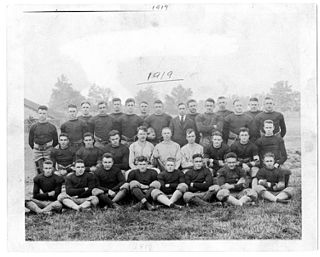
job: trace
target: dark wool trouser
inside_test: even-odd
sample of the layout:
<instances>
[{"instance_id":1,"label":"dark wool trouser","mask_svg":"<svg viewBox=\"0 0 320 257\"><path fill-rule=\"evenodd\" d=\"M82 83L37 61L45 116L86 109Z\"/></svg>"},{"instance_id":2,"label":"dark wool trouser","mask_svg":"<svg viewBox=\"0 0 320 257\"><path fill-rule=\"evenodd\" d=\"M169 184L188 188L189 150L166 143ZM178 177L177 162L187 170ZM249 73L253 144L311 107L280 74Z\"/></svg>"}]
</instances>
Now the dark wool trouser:
<instances>
[{"instance_id":1,"label":"dark wool trouser","mask_svg":"<svg viewBox=\"0 0 320 257\"><path fill-rule=\"evenodd\" d=\"M103 207L107 205L110 207L113 205L113 201L109 198L107 193L104 193L97 196L98 197L100 206Z\"/></svg>"},{"instance_id":2,"label":"dark wool trouser","mask_svg":"<svg viewBox=\"0 0 320 257\"><path fill-rule=\"evenodd\" d=\"M152 190L154 190L154 188L149 188L147 191L143 192L140 188L136 187L131 190L131 191L134 197L140 201L144 198L148 199L146 200L150 199Z\"/></svg>"}]
</instances>

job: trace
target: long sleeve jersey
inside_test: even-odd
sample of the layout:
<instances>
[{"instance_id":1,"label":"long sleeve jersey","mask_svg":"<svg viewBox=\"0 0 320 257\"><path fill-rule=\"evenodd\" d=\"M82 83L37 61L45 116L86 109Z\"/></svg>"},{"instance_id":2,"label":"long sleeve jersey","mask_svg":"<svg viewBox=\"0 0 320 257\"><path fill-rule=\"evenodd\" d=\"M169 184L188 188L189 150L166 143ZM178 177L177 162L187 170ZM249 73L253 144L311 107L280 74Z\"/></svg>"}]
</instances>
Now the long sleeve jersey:
<instances>
[{"instance_id":1,"label":"long sleeve jersey","mask_svg":"<svg viewBox=\"0 0 320 257\"><path fill-rule=\"evenodd\" d=\"M182 168L186 168L194 166L193 165L193 160L192 156L195 154L203 154L204 151L202 146L200 144L194 143L196 144L188 144L182 147L181 150L181 164Z\"/></svg>"},{"instance_id":2,"label":"long sleeve jersey","mask_svg":"<svg viewBox=\"0 0 320 257\"><path fill-rule=\"evenodd\" d=\"M114 120L114 129L119 131L121 136L122 134L122 119L125 114L121 112L116 112L118 113L111 113L110 115Z\"/></svg>"},{"instance_id":3,"label":"long sleeve jersey","mask_svg":"<svg viewBox=\"0 0 320 257\"><path fill-rule=\"evenodd\" d=\"M66 122L61 125L61 132L63 133L67 133L69 137L69 139L71 143L77 142L82 142L83 136L84 133L88 132L89 129L88 128L87 123L82 120L78 119L74 119L76 120L70 120Z\"/></svg>"},{"instance_id":4,"label":"long sleeve jersey","mask_svg":"<svg viewBox=\"0 0 320 257\"><path fill-rule=\"evenodd\" d=\"M219 169L217 173L218 175L218 183L220 186L226 183L231 184L235 184L242 178L246 180L246 175L245 171L241 168L239 167L235 167L235 169L231 170L229 167L225 166L220 169Z\"/></svg>"},{"instance_id":5,"label":"long sleeve jersey","mask_svg":"<svg viewBox=\"0 0 320 257\"><path fill-rule=\"evenodd\" d=\"M203 191L207 191L212 184L213 186L213 178L211 173L209 169L203 167L199 170L196 170L192 169L186 172L185 177L185 181L189 188L189 191L192 192ZM194 183L192 188L190 185L192 183Z\"/></svg>"},{"instance_id":6,"label":"long sleeve jersey","mask_svg":"<svg viewBox=\"0 0 320 257\"><path fill-rule=\"evenodd\" d=\"M271 183L271 187L270 187L267 189L273 191L273 186L278 183L281 182L285 183L285 173L279 168L268 169L265 167L264 167L260 169L259 170L256 176L256 177L258 180L258 181L262 179L262 180L266 180Z\"/></svg>"},{"instance_id":7,"label":"long sleeve jersey","mask_svg":"<svg viewBox=\"0 0 320 257\"><path fill-rule=\"evenodd\" d=\"M120 169L116 167L113 166L110 170L106 170L102 167L98 168L94 173L97 179L97 187L105 192L106 192L110 189L113 191L119 191L121 186L125 183L125 178Z\"/></svg>"},{"instance_id":8,"label":"long sleeve jersey","mask_svg":"<svg viewBox=\"0 0 320 257\"><path fill-rule=\"evenodd\" d=\"M137 133L137 128L143 124L144 120L137 115L135 114L123 114L120 119L120 120L122 135L130 139L133 139L134 135L135 137Z\"/></svg>"},{"instance_id":9,"label":"long sleeve jersey","mask_svg":"<svg viewBox=\"0 0 320 257\"><path fill-rule=\"evenodd\" d=\"M160 190L166 194L172 194L176 189L179 183L185 183L185 176L183 172L179 170L175 170L172 172L164 171L158 174L158 181L160 182L161 186ZM168 188L164 185L169 184Z\"/></svg>"},{"instance_id":10,"label":"long sleeve jersey","mask_svg":"<svg viewBox=\"0 0 320 257\"><path fill-rule=\"evenodd\" d=\"M136 167L135 163L135 159L140 156L148 157L147 158L149 163L154 149L154 145L151 143L147 141L146 141L143 143L137 141L133 143L132 143L129 148L129 165L131 169L135 169Z\"/></svg>"},{"instance_id":11,"label":"long sleeve jersey","mask_svg":"<svg viewBox=\"0 0 320 257\"><path fill-rule=\"evenodd\" d=\"M106 145L103 149L103 153L111 153L113 156L114 163L114 167L116 167L122 170L128 170L129 168L129 149L127 146L120 143L119 146L116 147L111 145L111 144Z\"/></svg>"},{"instance_id":12,"label":"long sleeve jersey","mask_svg":"<svg viewBox=\"0 0 320 257\"><path fill-rule=\"evenodd\" d=\"M90 148L81 147L76 153L76 159L82 159L84 162L86 169L86 171L90 171L90 167L95 166L100 162L101 162L103 153L100 149L96 147Z\"/></svg>"},{"instance_id":13,"label":"long sleeve jersey","mask_svg":"<svg viewBox=\"0 0 320 257\"><path fill-rule=\"evenodd\" d=\"M92 115L88 115L84 116L85 115L82 115L78 116L78 120L79 119L83 121L87 124L89 130L89 121L93 116Z\"/></svg>"},{"instance_id":14,"label":"long sleeve jersey","mask_svg":"<svg viewBox=\"0 0 320 257\"><path fill-rule=\"evenodd\" d=\"M31 126L29 133L29 145L33 150L34 146L34 143L41 145L43 145L49 142L53 141L52 146L54 147L59 144L58 143L58 136L56 127L52 124L48 122L43 123L37 122L37 123Z\"/></svg>"},{"instance_id":15,"label":"long sleeve jersey","mask_svg":"<svg viewBox=\"0 0 320 257\"><path fill-rule=\"evenodd\" d=\"M275 162L281 165L282 164L287 160L287 154L284 142L284 140L280 137L274 135L272 136L263 136L256 141L255 143L258 148L258 149L260 160L263 160L263 156L268 152L272 152L275 156Z\"/></svg>"},{"instance_id":16,"label":"long sleeve jersey","mask_svg":"<svg viewBox=\"0 0 320 257\"><path fill-rule=\"evenodd\" d=\"M165 142L167 141L163 141L158 144L155 147L153 151L153 157L151 158L154 158L158 156L160 160L164 165L166 161L169 157L175 158L175 169L177 169L180 167L181 161L181 155L180 148L179 144L176 143L172 141Z\"/></svg>"},{"instance_id":17,"label":"long sleeve jersey","mask_svg":"<svg viewBox=\"0 0 320 257\"><path fill-rule=\"evenodd\" d=\"M223 124L223 120L221 117L214 113L203 113L205 114L200 114L196 116L196 120L195 118L197 128L199 133L202 133L202 136L211 136L212 132L217 130L221 132L222 132Z\"/></svg>"},{"instance_id":18,"label":"long sleeve jersey","mask_svg":"<svg viewBox=\"0 0 320 257\"><path fill-rule=\"evenodd\" d=\"M232 152L236 153L239 162L242 163L248 164L248 163L253 161L254 160L253 158L254 156L258 156L258 148L256 145L249 141L247 144L243 144L239 142L241 141L235 141L230 147L231 152Z\"/></svg>"},{"instance_id":19,"label":"long sleeve jersey","mask_svg":"<svg viewBox=\"0 0 320 257\"><path fill-rule=\"evenodd\" d=\"M279 112L274 111L272 112L262 112L255 117L255 124L257 131L257 133L261 131L264 132L264 128L263 130L265 120L272 120L274 124L274 134L279 133L277 132L281 131L280 133L281 137L284 137L286 133L286 125L285 123L283 114Z\"/></svg>"},{"instance_id":20,"label":"long sleeve jersey","mask_svg":"<svg viewBox=\"0 0 320 257\"><path fill-rule=\"evenodd\" d=\"M66 184L65 182L66 188L66 193L71 196L78 196L79 198L83 198L91 196L92 190L92 189L96 187L96 179L93 174L89 172L84 172L82 176L77 176L76 173L72 173L65 178L66 180ZM84 188L88 188L87 190Z\"/></svg>"},{"instance_id":21,"label":"long sleeve jersey","mask_svg":"<svg viewBox=\"0 0 320 257\"><path fill-rule=\"evenodd\" d=\"M216 172L220 168L219 164L219 160L224 161L225 157L224 159L225 154L229 153L230 152L230 148L227 144L223 143L222 143L220 147L218 148L213 147L213 144L212 144L204 149L204 154L205 158L213 159L213 168Z\"/></svg>"},{"instance_id":22,"label":"long sleeve jersey","mask_svg":"<svg viewBox=\"0 0 320 257\"><path fill-rule=\"evenodd\" d=\"M227 140L229 137L229 132L231 132L237 135L239 135L240 128L245 127L249 129L249 135L251 135L253 131L253 119L249 115L242 113L244 114L238 114L232 113L227 116L226 116L224 120L223 133L224 140Z\"/></svg>"},{"instance_id":23,"label":"long sleeve jersey","mask_svg":"<svg viewBox=\"0 0 320 257\"><path fill-rule=\"evenodd\" d=\"M60 145L59 148L53 148L50 154L50 158L52 161L54 165L55 168L56 166L56 164L62 165L62 166L66 167L70 165L75 161L76 155L70 148L71 147L64 148L66 149L61 149Z\"/></svg>"},{"instance_id":24,"label":"long sleeve jersey","mask_svg":"<svg viewBox=\"0 0 320 257\"><path fill-rule=\"evenodd\" d=\"M234 112L227 109L224 110L220 110L216 112L215 113L220 116L221 116L224 121L225 117L229 116L228 115L233 113Z\"/></svg>"},{"instance_id":25,"label":"long sleeve jersey","mask_svg":"<svg viewBox=\"0 0 320 257\"><path fill-rule=\"evenodd\" d=\"M128 176L127 182L131 182L131 181L135 180L144 185L150 185L152 182L157 180L157 176L158 174L155 170L151 169L148 169L144 172L142 172L138 169L131 171Z\"/></svg>"},{"instance_id":26,"label":"long sleeve jersey","mask_svg":"<svg viewBox=\"0 0 320 257\"><path fill-rule=\"evenodd\" d=\"M89 131L104 141L108 141L108 135L111 130L115 129L115 119L112 117L108 115L99 115L92 117L89 121Z\"/></svg>"},{"instance_id":27,"label":"long sleeve jersey","mask_svg":"<svg viewBox=\"0 0 320 257\"><path fill-rule=\"evenodd\" d=\"M42 174L38 174L34 179L33 194L33 198L37 199L38 200L43 200L54 201L58 198L57 197L61 192L61 187L64 182L64 181L63 177L58 176L54 174L48 177L47 177ZM48 193L52 191L56 191L55 192L54 196L49 196ZM42 192L39 191L41 190Z\"/></svg>"},{"instance_id":28,"label":"long sleeve jersey","mask_svg":"<svg viewBox=\"0 0 320 257\"><path fill-rule=\"evenodd\" d=\"M152 127L155 131L157 140L160 140L162 136L162 129L166 127L169 127L172 117L169 115L165 113L163 113L159 115L157 114L152 114L144 120L144 125L147 127Z\"/></svg>"}]
</instances>

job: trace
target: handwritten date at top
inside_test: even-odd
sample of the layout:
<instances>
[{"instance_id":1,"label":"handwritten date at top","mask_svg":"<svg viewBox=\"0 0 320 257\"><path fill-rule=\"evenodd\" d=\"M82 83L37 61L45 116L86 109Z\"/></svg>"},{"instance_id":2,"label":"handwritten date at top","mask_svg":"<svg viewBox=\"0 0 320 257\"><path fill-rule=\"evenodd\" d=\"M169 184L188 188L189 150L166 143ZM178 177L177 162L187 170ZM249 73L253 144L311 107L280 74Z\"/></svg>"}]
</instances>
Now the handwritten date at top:
<instances>
[{"instance_id":1,"label":"handwritten date at top","mask_svg":"<svg viewBox=\"0 0 320 257\"><path fill-rule=\"evenodd\" d=\"M147 78L147 80L153 80L151 79L162 80L166 80L171 79L173 75L173 71L169 71L167 72L149 72Z\"/></svg>"},{"instance_id":2,"label":"handwritten date at top","mask_svg":"<svg viewBox=\"0 0 320 257\"><path fill-rule=\"evenodd\" d=\"M152 8L152 10L164 10L164 11L168 10L168 5L153 5Z\"/></svg>"}]
</instances>

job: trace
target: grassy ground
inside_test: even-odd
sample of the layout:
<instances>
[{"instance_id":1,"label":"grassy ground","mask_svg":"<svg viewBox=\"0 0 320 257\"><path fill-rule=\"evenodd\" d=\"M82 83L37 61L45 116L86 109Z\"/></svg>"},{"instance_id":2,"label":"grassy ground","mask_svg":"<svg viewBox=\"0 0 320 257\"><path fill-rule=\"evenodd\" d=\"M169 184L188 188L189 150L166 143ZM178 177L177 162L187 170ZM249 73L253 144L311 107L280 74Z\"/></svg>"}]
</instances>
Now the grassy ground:
<instances>
[{"instance_id":1,"label":"grassy ground","mask_svg":"<svg viewBox=\"0 0 320 257\"><path fill-rule=\"evenodd\" d=\"M288 205L284 205L260 201L257 206L235 207L231 206L219 207L208 207L204 208L196 207L186 208L181 211L167 209L163 208L153 212L144 211L136 212L126 210L122 211L117 211L109 209L105 211L97 210L80 213L69 211L58 215L48 216L27 214L25 218L26 240L31 241L47 241L84 240L88 241L95 240L197 240L202 239L206 240L225 239L301 239L301 175L300 134L299 119L295 116L287 118L287 123L289 130L285 139L288 150L288 159L286 163L292 170L292 174L289 184L297 190L294 198ZM32 178L35 172L31 161L25 163L26 173L26 194L30 194ZM30 160L31 152L27 147L25 153L26 160Z\"/></svg>"}]
</instances>

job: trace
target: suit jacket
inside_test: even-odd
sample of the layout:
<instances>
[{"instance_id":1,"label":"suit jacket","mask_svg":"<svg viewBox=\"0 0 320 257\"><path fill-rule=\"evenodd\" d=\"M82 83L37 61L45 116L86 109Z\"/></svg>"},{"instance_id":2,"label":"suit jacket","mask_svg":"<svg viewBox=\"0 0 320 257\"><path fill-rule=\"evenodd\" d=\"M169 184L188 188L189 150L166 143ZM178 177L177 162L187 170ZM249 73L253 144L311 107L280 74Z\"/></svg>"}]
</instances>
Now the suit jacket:
<instances>
[{"instance_id":1,"label":"suit jacket","mask_svg":"<svg viewBox=\"0 0 320 257\"><path fill-rule=\"evenodd\" d=\"M181 147L188 143L186 139L186 130L190 128L196 130L196 126L194 121L190 118L187 116L185 116L185 119L183 123L180 122L180 117L178 116L174 118L171 121L169 126L172 132L172 141L173 141L179 144L180 146Z\"/></svg>"}]
</instances>

